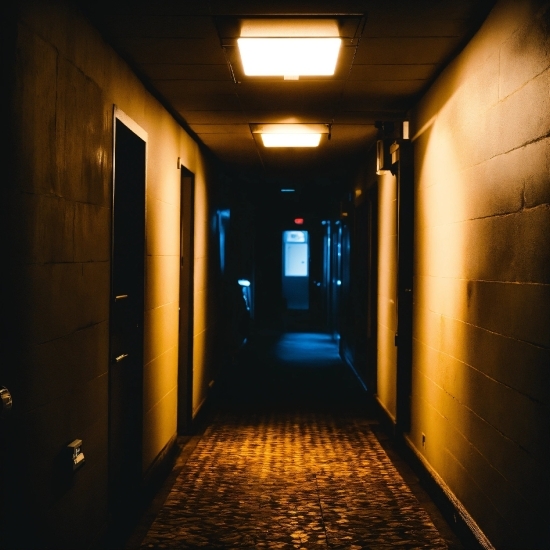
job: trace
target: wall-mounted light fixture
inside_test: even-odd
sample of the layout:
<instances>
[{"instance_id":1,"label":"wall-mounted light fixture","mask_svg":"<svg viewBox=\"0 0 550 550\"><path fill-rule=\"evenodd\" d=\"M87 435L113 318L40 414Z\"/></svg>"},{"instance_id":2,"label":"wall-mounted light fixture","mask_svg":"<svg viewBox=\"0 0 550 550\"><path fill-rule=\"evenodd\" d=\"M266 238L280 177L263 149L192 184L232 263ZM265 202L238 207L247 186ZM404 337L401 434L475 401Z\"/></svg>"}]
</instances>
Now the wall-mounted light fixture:
<instances>
[{"instance_id":1,"label":"wall-mounted light fixture","mask_svg":"<svg viewBox=\"0 0 550 550\"><path fill-rule=\"evenodd\" d=\"M328 19L315 20L299 19L255 19L242 21L241 36L237 41L245 76L283 76L285 80L298 80L300 76L330 76L334 74L342 41L340 37L337 21Z\"/></svg>"},{"instance_id":2,"label":"wall-mounted light fixture","mask_svg":"<svg viewBox=\"0 0 550 550\"><path fill-rule=\"evenodd\" d=\"M320 143L322 135L329 133L329 125L325 124L290 124L283 123L279 124L250 124L251 133L261 135L262 141L265 147L317 147Z\"/></svg>"}]
</instances>

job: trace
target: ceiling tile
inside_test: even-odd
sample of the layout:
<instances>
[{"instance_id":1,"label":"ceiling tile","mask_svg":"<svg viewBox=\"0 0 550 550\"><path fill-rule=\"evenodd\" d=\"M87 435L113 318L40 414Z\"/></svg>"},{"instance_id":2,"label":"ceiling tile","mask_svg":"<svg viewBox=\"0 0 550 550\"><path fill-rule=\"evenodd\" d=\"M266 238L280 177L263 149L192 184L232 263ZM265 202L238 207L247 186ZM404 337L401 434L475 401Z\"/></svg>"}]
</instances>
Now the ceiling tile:
<instances>
[{"instance_id":1,"label":"ceiling tile","mask_svg":"<svg viewBox=\"0 0 550 550\"><path fill-rule=\"evenodd\" d=\"M225 60L222 48L218 43L208 39L157 38L142 37L144 38L123 38L119 43L126 52L131 52L132 58L139 64L158 63L161 59L163 63L182 64L224 64Z\"/></svg>"},{"instance_id":2,"label":"ceiling tile","mask_svg":"<svg viewBox=\"0 0 550 550\"><path fill-rule=\"evenodd\" d=\"M354 64L350 74L350 80L379 81L419 80L428 80L433 76L437 68L436 64L389 65L380 64Z\"/></svg>"},{"instance_id":3,"label":"ceiling tile","mask_svg":"<svg viewBox=\"0 0 550 550\"><path fill-rule=\"evenodd\" d=\"M240 111L240 106L239 101L236 95L232 94L213 94L209 95L193 94L176 95L169 98L170 103L179 111L183 114L184 118L188 120L184 113L187 111L211 110L214 104L218 111Z\"/></svg>"},{"instance_id":4,"label":"ceiling tile","mask_svg":"<svg viewBox=\"0 0 550 550\"><path fill-rule=\"evenodd\" d=\"M154 2L142 0L132 3L132 12L141 15L146 15L150 16L157 15L168 15L172 16L185 15L193 16L200 15L210 15L209 4L201 0L186 0L183 2L180 0L155 0ZM110 8L109 13L128 14L128 6L126 2L110 2ZM99 6L102 3L98 2Z\"/></svg>"},{"instance_id":5,"label":"ceiling tile","mask_svg":"<svg viewBox=\"0 0 550 550\"><path fill-rule=\"evenodd\" d=\"M185 119L188 124L248 124L250 117L239 109L230 110L232 109L213 109L210 104L208 109L180 109L179 112L181 116Z\"/></svg>"},{"instance_id":6,"label":"ceiling tile","mask_svg":"<svg viewBox=\"0 0 550 550\"><path fill-rule=\"evenodd\" d=\"M213 81L231 81L231 75L227 64L197 64L149 63L140 65L140 69L146 74L151 81L166 81L177 80L192 81L196 80Z\"/></svg>"},{"instance_id":7,"label":"ceiling tile","mask_svg":"<svg viewBox=\"0 0 550 550\"><path fill-rule=\"evenodd\" d=\"M331 111L340 96L344 83L337 81L301 81L264 82L244 83L238 87L238 95L244 110L273 110L294 112L297 116L302 109L313 109Z\"/></svg>"},{"instance_id":8,"label":"ceiling tile","mask_svg":"<svg viewBox=\"0 0 550 550\"><path fill-rule=\"evenodd\" d=\"M374 125L375 121L386 120L390 121L395 120L403 120L406 116L406 109L371 109L365 108L361 110L354 110L350 109L346 110L342 109L334 118L334 122L340 124L346 124L365 125L370 124Z\"/></svg>"},{"instance_id":9,"label":"ceiling tile","mask_svg":"<svg viewBox=\"0 0 550 550\"><path fill-rule=\"evenodd\" d=\"M236 150L240 148L243 148L251 150L255 149L255 143L252 136L249 132L248 134L234 134L231 139L227 139L227 134L203 134L202 141L208 146L215 146L227 150Z\"/></svg>"},{"instance_id":10,"label":"ceiling tile","mask_svg":"<svg viewBox=\"0 0 550 550\"><path fill-rule=\"evenodd\" d=\"M401 109L405 110L409 108L414 97L422 90L427 81L417 80L406 80L404 81L349 81L340 104L341 111L350 111L396 109Z\"/></svg>"},{"instance_id":11,"label":"ceiling tile","mask_svg":"<svg viewBox=\"0 0 550 550\"><path fill-rule=\"evenodd\" d=\"M459 42L459 38L437 37L381 37L375 38L363 37L355 59L357 64L437 64L445 60L456 47Z\"/></svg>"},{"instance_id":12,"label":"ceiling tile","mask_svg":"<svg viewBox=\"0 0 550 550\"><path fill-rule=\"evenodd\" d=\"M458 37L462 36L467 25L467 21L463 19L447 19L423 18L417 14L410 17L399 17L401 18L389 17L385 14L380 17L368 17L363 36L371 38L404 37Z\"/></svg>"},{"instance_id":13,"label":"ceiling tile","mask_svg":"<svg viewBox=\"0 0 550 550\"><path fill-rule=\"evenodd\" d=\"M415 17L427 21L441 19L470 19L479 11L486 10L489 5L494 4L494 1L478 0L443 1L439 0L415 0L415 3L408 0L392 0L392 2L384 3L369 3L368 10L369 18L377 18L384 17L399 21L403 19Z\"/></svg>"},{"instance_id":14,"label":"ceiling tile","mask_svg":"<svg viewBox=\"0 0 550 550\"><path fill-rule=\"evenodd\" d=\"M218 96L235 95L237 91L237 87L232 81L214 81L196 80L192 81L182 80L164 80L155 82L157 88L164 96L176 99L179 98L199 96L216 98Z\"/></svg>"},{"instance_id":15,"label":"ceiling tile","mask_svg":"<svg viewBox=\"0 0 550 550\"><path fill-rule=\"evenodd\" d=\"M176 38L211 39L217 36L216 29L210 16L206 15L201 16L163 15L142 14L138 12L133 14L107 14L105 18L108 28L120 38L129 38L140 39L145 37L154 38Z\"/></svg>"},{"instance_id":16,"label":"ceiling tile","mask_svg":"<svg viewBox=\"0 0 550 550\"><path fill-rule=\"evenodd\" d=\"M191 124L192 130L199 135L208 134L218 134L226 136L229 134L241 134L250 135L251 133L249 124Z\"/></svg>"},{"instance_id":17,"label":"ceiling tile","mask_svg":"<svg viewBox=\"0 0 550 550\"><path fill-rule=\"evenodd\" d=\"M426 80L392 80L350 81L347 84L344 93L344 98L355 97L393 97L397 96L404 97L409 97L414 95L425 85Z\"/></svg>"}]
</instances>

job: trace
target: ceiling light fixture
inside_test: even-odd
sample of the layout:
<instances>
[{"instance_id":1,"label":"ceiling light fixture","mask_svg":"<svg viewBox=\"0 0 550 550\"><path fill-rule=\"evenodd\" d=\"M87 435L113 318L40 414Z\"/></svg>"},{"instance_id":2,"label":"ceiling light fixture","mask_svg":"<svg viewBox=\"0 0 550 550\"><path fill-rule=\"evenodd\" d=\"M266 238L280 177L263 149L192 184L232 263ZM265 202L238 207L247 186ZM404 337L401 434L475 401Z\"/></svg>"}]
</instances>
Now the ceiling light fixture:
<instances>
[{"instance_id":1,"label":"ceiling light fixture","mask_svg":"<svg viewBox=\"0 0 550 550\"><path fill-rule=\"evenodd\" d=\"M237 40L245 75L250 76L282 76L286 79L297 79L301 76L330 76L334 74L341 44L341 38L258 38L241 38Z\"/></svg>"},{"instance_id":2,"label":"ceiling light fixture","mask_svg":"<svg viewBox=\"0 0 550 550\"><path fill-rule=\"evenodd\" d=\"M261 134L262 140L265 147L317 147L320 142L321 134L307 133L297 134L299 133L284 134L280 133L274 134L265 133Z\"/></svg>"},{"instance_id":3,"label":"ceiling light fixture","mask_svg":"<svg viewBox=\"0 0 550 550\"><path fill-rule=\"evenodd\" d=\"M328 125L324 124L291 124L282 123L278 124L250 124L252 134L260 134L265 147L316 147L320 144L321 136L328 133Z\"/></svg>"}]
</instances>

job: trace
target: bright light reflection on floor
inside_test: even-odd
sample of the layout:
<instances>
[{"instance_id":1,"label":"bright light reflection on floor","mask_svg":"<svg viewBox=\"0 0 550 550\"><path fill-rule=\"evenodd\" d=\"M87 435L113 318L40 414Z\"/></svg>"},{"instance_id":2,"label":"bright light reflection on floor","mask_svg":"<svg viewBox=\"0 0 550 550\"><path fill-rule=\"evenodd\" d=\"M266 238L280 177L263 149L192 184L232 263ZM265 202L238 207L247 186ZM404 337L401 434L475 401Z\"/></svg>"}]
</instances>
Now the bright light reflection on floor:
<instances>
[{"instance_id":1,"label":"bright light reflection on floor","mask_svg":"<svg viewBox=\"0 0 550 550\"><path fill-rule=\"evenodd\" d=\"M287 333L283 334L275 346L274 350L275 356L282 362L300 363L296 366L310 367L314 366L321 367L333 366L335 362L341 362L338 349L338 344L329 334L319 333L300 332L298 333Z\"/></svg>"}]
</instances>

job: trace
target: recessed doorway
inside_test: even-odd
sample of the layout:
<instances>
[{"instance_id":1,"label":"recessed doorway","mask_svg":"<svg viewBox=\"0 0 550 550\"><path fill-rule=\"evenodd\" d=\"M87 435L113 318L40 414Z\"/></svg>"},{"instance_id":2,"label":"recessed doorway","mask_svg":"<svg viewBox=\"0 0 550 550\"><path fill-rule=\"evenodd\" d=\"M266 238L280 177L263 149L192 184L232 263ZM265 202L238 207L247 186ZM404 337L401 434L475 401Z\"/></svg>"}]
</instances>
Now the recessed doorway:
<instances>
[{"instance_id":1,"label":"recessed doorway","mask_svg":"<svg viewBox=\"0 0 550 550\"><path fill-rule=\"evenodd\" d=\"M145 246L146 147L148 134L126 115L115 107L114 114L114 156L111 273L110 344L109 387L109 499L111 516L119 517L132 509L141 484L142 473L143 387L143 345Z\"/></svg>"},{"instance_id":2,"label":"recessed doorway","mask_svg":"<svg viewBox=\"0 0 550 550\"><path fill-rule=\"evenodd\" d=\"M288 310L309 310L309 236L308 231L300 230L289 230L283 232L283 245L282 249L283 253L283 267L282 280L283 296L286 302L286 306Z\"/></svg>"}]
</instances>

